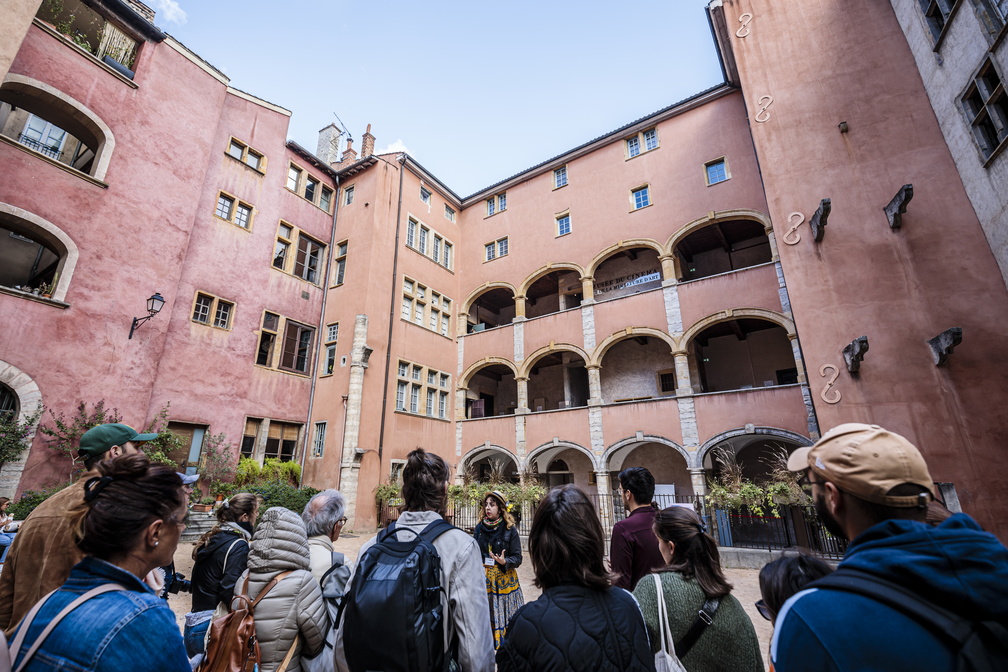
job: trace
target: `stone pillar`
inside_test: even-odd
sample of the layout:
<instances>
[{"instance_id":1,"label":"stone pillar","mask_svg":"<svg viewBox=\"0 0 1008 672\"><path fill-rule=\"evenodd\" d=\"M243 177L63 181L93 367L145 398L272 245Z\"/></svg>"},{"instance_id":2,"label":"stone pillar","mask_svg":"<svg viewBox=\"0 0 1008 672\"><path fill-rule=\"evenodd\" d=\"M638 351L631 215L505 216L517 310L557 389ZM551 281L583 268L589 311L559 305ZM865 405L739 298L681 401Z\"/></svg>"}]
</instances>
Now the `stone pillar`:
<instances>
[{"instance_id":1,"label":"stone pillar","mask_svg":"<svg viewBox=\"0 0 1008 672\"><path fill-rule=\"evenodd\" d=\"M572 395L571 386L570 373L569 369L572 356L570 352L565 351L561 354L562 364L562 374L563 388L565 407L570 407Z\"/></svg>"},{"instance_id":2,"label":"stone pillar","mask_svg":"<svg viewBox=\"0 0 1008 672\"><path fill-rule=\"evenodd\" d=\"M611 486L609 473L607 470L595 471L596 481L596 486L599 504L599 516L604 531L610 531L615 523L612 508Z\"/></svg>"},{"instance_id":3,"label":"stone pillar","mask_svg":"<svg viewBox=\"0 0 1008 672\"><path fill-rule=\"evenodd\" d=\"M515 379L517 387L517 407L515 413L518 414L526 414L530 413L530 409L528 399L528 377L516 377Z\"/></svg>"},{"instance_id":4,"label":"stone pillar","mask_svg":"<svg viewBox=\"0 0 1008 672\"><path fill-rule=\"evenodd\" d=\"M587 365L589 389L589 395L588 406L601 406L603 402L602 398L600 368L598 365Z\"/></svg>"},{"instance_id":5,"label":"stone pillar","mask_svg":"<svg viewBox=\"0 0 1008 672\"><path fill-rule=\"evenodd\" d=\"M807 383L807 377L801 353L800 345L798 341L797 334L787 334L791 344L797 371L797 378L799 383Z\"/></svg>"},{"instance_id":6,"label":"stone pillar","mask_svg":"<svg viewBox=\"0 0 1008 672\"><path fill-rule=\"evenodd\" d=\"M708 491L707 488L706 469L702 468L692 468L687 471L689 471L694 492L694 495L701 496L706 495Z\"/></svg>"},{"instance_id":7,"label":"stone pillar","mask_svg":"<svg viewBox=\"0 0 1008 672\"><path fill-rule=\"evenodd\" d=\"M523 295L517 295L514 297L515 301L515 316L514 321L521 321L526 319L526 297Z\"/></svg>"},{"instance_id":8,"label":"stone pillar","mask_svg":"<svg viewBox=\"0 0 1008 672\"><path fill-rule=\"evenodd\" d=\"M678 278L676 264L676 257L672 254L663 254L658 257L662 267L663 286L673 285L678 283Z\"/></svg>"},{"instance_id":9,"label":"stone pillar","mask_svg":"<svg viewBox=\"0 0 1008 672\"><path fill-rule=\"evenodd\" d=\"M372 350L366 344L368 325L368 316L360 313L355 319L351 356L349 385L338 488L347 498L347 515L351 529L355 523L358 478L360 465L360 458L364 451L358 446L361 419L364 376Z\"/></svg>"},{"instance_id":10,"label":"stone pillar","mask_svg":"<svg viewBox=\"0 0 1008 672\"><path fill-rule=\"evenodd\" d=\"M594 280L593 276L585 276L580 278L582 285L582 305L587 304L594 303Z\"/></svg>"},{"instance_id":11,"label":"stone pillar","mask_svg":"<svg viewBox=\"0 0 1008 672\"><path fill-rule=\"evenodd\" d=\"M676 385L676 396L689 396L694 394L690 377L690 371L688 357L688 353L684 351L678 351L673 353L675 364L677 382Z\"/></svg>"}]
</instances>

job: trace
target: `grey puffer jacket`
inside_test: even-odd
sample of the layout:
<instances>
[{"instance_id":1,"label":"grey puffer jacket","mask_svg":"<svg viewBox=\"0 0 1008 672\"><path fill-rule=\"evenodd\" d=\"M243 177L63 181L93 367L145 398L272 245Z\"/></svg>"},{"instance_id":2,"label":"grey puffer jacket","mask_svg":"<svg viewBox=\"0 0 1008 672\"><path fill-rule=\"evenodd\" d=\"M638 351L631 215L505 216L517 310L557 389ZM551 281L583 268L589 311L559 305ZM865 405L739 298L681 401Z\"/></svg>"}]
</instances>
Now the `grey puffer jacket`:
<instances>
[{"instance_id":1,"label":"grey puffer jacket","mask_svg":"<svg viewBox=\"0 0 1008 672\"><path fill-rule=\"evenodd\" d=\"M329 621L318 582L309 570L309 552L306 531L300 516L285 508L273 507L266 511L255 531L248 559L248 569L239 579L235 587L235 595L240 594L248 578L247 594L254 600L270 580L281 572L292 571L269 591L255 609L256 630L261 650L260 672L276 672L293 643L297 642L294 654L286 672L299 672L301 656L315 656L322 648Z\"/></svg>"}]
</instances>

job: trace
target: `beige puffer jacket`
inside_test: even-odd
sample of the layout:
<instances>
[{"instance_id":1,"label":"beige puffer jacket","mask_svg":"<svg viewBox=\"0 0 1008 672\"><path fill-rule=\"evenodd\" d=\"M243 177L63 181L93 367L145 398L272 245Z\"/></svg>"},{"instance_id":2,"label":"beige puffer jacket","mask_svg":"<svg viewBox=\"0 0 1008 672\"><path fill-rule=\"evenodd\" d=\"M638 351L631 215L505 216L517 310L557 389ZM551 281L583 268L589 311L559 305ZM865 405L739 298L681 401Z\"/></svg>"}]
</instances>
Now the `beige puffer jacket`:
<instances>
[{"instance_id":1,"label":"beige puffer jacket","mask_svg":"<svg viewBox=\"0 0 1008 672\"><path fill-rule=\"evenodd\" d=\"M240 594L248 577L248 596L254 600L270 580L280 572L293 571L266 594L255 609L256 630L261 650L260 672L274 672L278 669L296 637L301 634L286 672L299 672L301 656L315 656L322 648L329 623L319 584L309 570L309 552L306 531L300 516L286 508L271 507L263 516L254 533L248 558L248 568L236 583L235 594Z\"/></svg>"}]
</instances>

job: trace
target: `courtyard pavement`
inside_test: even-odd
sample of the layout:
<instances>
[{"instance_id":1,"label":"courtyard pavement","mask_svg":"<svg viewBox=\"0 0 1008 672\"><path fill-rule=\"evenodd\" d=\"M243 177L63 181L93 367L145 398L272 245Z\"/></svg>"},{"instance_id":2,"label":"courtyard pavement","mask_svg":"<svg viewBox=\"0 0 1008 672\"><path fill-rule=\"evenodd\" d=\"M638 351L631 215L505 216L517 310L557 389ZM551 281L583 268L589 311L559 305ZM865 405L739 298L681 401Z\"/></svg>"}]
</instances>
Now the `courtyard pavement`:
<instances>
[{"instance_id":1,"label":"courtyard pavement","mask_svg":"<svg viewBox=\"0 0 1008 672\"><path fill-rule=\"evenodd\" d=\"M759 615L753 603L760 599L757 569L726 569L725 573L729 581L734 585L733 594L742 604L754 624L764 658L764 666L767 666L767 658L772 630L770 623ZM335 543L335 550L343 553L351 561L355 560L360 546L374 534L347 532ZM526 601L532 601L539 597L541 591L534 585L531 564L526 554L525 560L518 570L521 588ZM190 543L180 543L175 555L176 570L190 579L193 562L192 555L194 544ZM173 610L180 628L182 627L184 614L191 609L191 599L189 594L181 594L169 596L169 604Z\"/></svg>"}]
</instances>

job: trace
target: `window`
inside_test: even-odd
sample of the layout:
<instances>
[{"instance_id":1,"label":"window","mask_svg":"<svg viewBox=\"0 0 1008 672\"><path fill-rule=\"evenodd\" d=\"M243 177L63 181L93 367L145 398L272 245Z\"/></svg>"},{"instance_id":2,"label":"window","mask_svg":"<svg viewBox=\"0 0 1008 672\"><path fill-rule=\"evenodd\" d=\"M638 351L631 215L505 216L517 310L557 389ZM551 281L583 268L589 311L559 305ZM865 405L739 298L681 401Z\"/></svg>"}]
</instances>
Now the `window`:
<instances>
[{"instance_id":1,"label":"window","mask_svg":"<svg viewBox=\"0 0 1008 672\"><path fill-rule=\"evenodd\" d=\"M266 163L264 155L250 148L245 144L234 138L231 138L226 154L232 158L241 162L260 173L264 172Z\"/></svg>"},{"instance_id":2,"label":"window","mask_svg":"<svg viewBox=\"0 0 1008 672\"><path fill-rule=\"evenodd\" d=\"M656 129L652 128L645 131L640 132L633 136L626 138L625 143L627 158L633 158L643 153L657 149L659 145L657 133Z\"/></svg>"},{"instance_id":3,"label":"window","mask_svg":"<svg viewBox=\"0 0 1008 672\"><path fill-rule=\"evenodd\" d=\"M301 232L298 242L298 250L293 274L311 283L317 283L321 277L320 268L324 245Z\"/></svg>"},{"instance_id":4,"label":"window","mask_svg":"<svg viewBox=\"0 0 1008 672\"><path fill-rule=\"evenodd\" d=\"M432 254L432 258L436 260L440 259L441 253L441 248L442 240L440 236L434 235L433 239Z\"/></svg>"},{"instance_id":5,"label":"window","mask_svg":"<svg viewBox=\"0 0 1008 672\"><path fill-rule=\"evenodd\" d=\"M246 230L250 229L253 209L251 205L238 201L234 197L219 191L217 203L215 210L215 216L237 225Z\"/></svg>"},{"instance_id":6,"label":"window","mask_svg":"<svg viewBox=\"0 0 1008 672\"><path fill-rule=\"evenodd\" d=\"M406 240L407 246L428 257L436 263L450 270L452 266L452 243L437 232L431 229L411 216L407 221Z\"/></svg>"},{"instance_id":7,"label":"window","mask_svg":"<svg viewBox=\"0 0 1008 672\"><path fill-rule=\"evenodd\" d=\"M290 461L294 459L298 436L300 432L300 425L295 424L272 421L268 430L264 458L277 458L283 461Z\"/></svg>"},{"instance_id":8,"label":"window","mask_svg":"<svg viewBox=\"0 0 1008 672\"><path fill-rule=\"evenodd\" d=\"M319 207L325 211L330 213L334 191L330 188L324 185L322 185L320 191Z\"/></svg>"},{"instance_id":9,"label":"window","mask_svg":"<svg viewBox=\"0 0 1008 672\"><path fill-rule=\"evenodd\" d=\"M676 374L674 369L666 369L657 372L659 393L663 395L670 395L675 393L676 385Z\"/></svg>"},{"instance_id":10,"label":"window","mask_svg":"<svg viewBox=\"0 0 1008 672\"><path fill-rule=\"evenodd\" d=\"M494 241L485 245L485 260L488 261L493 260L496 256L496 245Z\"/></svg>"},{"instance_id":11,"label":"window","mask_svg":"<svg viewBox=\"0 0 1008 672\"><path fill-rule=\"evenodd\" d=\"M446 419L448 392L441 388L447 387L448 375L431 368L408 362L400 361L398 365L398 377L396 391L396 410L433 418ZM437 385L441 381L441 387Z\"/></svg>"},{"instance_id":12,"label":"window","mask_svg":"<svg viewBox=\"0 0 1008 672\"><path fill-rule=\"evenodd\" d=\"M345 275L346 261L348 245L347 241L337 244L337 254L335 260L334 286L343 284Z\"/></svg>"},{"instance_id":13,"label":"window","mask_svg":"<svg viewBox=\"0 0 1008 672\"><path fill-rule=\"evenodd\" d=\"M418 225L416 221L412 219L408 220L406 242L407 246L411 247L415 247L416 231Z\"/></svg>"},{"instance_id":14,"label":"window","mask_svg":"<svg viewBox=\"0 0 1008 672\"><path fill-rule=\"evenodd\" d=\"M231 325L231 317L233 312L234 304L209 294L198 292L195 299L191 321L202 324L223 329L229 329Z\"/></svg>"},{"instance_id":15,"label":"window","mask_svg":"<svg viewBox=\"0 0 1008 672\"><path fill-rule=\"evenodd\" d=\"M290 165L289 168L286 187L297 194L302 171L294 165Z\"/></svg>"},{"instance_id":16,"label":"window","mask_svg":"<svg viewBox=\"0 0 1008 672\"><path fill-rule=\"evenodd\" d=\"M422 254L426 254L427 250L427 239L429 231L426 227L421 226L420 231L418 249Z\"/></svg>"},{"instance_id":17,"label":"window","mask_svg":"<svg viewBox=\"0 0 1008 672\"><path fill-rule=\"evenodd\" d=\"M318 458L323 457L324 453L327 423L324 421L320 422L316 422L312 447L312 458Z\"/></svg>"},{"instance_id":18,"label":"window","mask_svg":"<svg viewBox=\"0 0 1008 672\"><path fill-rule=\"evenodd\" d=\"M311 354L311 348L314 330L310 327L287 319L283 340L281 357L279 369L302 373L307 373Z\"/></svg>"},{"instance_id":19,"label":"window","mask_svg":"<svg viewBox=\"0 0 1008 672\"><path fill-rule=\"evenodd\" d=\"M556 216L557 236L563 236L569 234L571 231L570 215L566 213L557 217Z\"/></svg>"},{"instance_id":20,"label":"window","mask_svg":"<svg viewBox=\"0 0 1008 672\"><path fill-rule=\"evenodd\" d=\"M919 0L920 6L933 37L937 41L942 34L944 30L954 6L956 5L956 0Z\"/></svg>"},{"instance_id":21,"label":"window","mask_svg":"<svg viewBox=\"0 0 1008 672\"><path fill-rule=\"evenodd\" d=\"M504 237L495 241L485 244L485 260L489 261L499 257L506 256L508 253L508 238Z\"/></svg>"},{"instance_id":22,"label":"window","mask_svg":"<svg viewBox=\"0 0 1008 672\"><path fill-rule=\"evenodd\" d=\"M431 191L421 186L420 191L420 197L421 201L429 206L431 202Z\"/></svg>"},{"instance_id":23,"label":"window","mask_svg":"<svg viewBox=\"0 0 1008 672\"><path fill-rule=\"evenodd\" d=\"M486 199L487 207L487 216L491 216L506 209L506 193L502 193Z\"/></svg>"},{"instance_id":24,"label":"window","mask_svg":"<svg viewBox=\"0 0 1008 672\"><path fill-rule=\"evenodd\" d=\"M443 248L443 259L442 264L445 268L452 269L452 244L445 241Z\"/></svg>"},{"instance_id":25,"label":"window","mask_svg":"<svg viewBox=\"0 0 1008 672\"><path fill-rule=\"evenodd\" d=\"M325 360L322 375L332 375L334 371L336 359L336 350L339 324L337 323L327 325L325 344Z\"/></svg>"},{"instance_id":26,"label":"window","mask_svg":"<svg viewBox=\"0 0 1008 672\"><path fill-rule=\"evenodd\" d=\"M354 197L354 186L350 186L345 188L344 189L344 205L349 205L353 203Z\"/></svg>"},{"instance_id":27,"label":"window","mask_svg":"<svg viewBox=\"0 0 1008 672\"><path fill-rule=\"evenodd\" d=\"M452 208L445 204L444 209L444 214L445 218L452 222L456 221L455 220L455 212Z\"/></svg>"},{"instance_id":28,"label":"window","mask_svg":"<svg viewBox=\"0 0 1008 672\"><path fill-rule=\"evenodd\" d=\"M246 425L241 445L240 451L241 457L251 458L253 455L257 438L261 424L261 420L248 418L246 421Z\"/></svg>"},{"instance_id":29,"label":"window","mask_svg":"<svg viewBox=\"0 0 1008 672\"><path fill-rule=\"evenodd\" d=\"M649 187L645 185L631 191L631 200L633 205L633 209L636 210L649 206L651 204L649 196Z\"/></svg>"},{"instance_id":30,"label":"window","mask_svg":"<svg viewBox=\"0 0 1008 672\"><path fill-rule=\"evenodd\" d=\"M730 176L727 170L725 159L723 158L705 164L705 168L706 178L708 186L720 183L728 180Z\"/></svg>"},{"instance_id":31,"label":"window","mask_svg":"<svg viewBox=\"0 0 1008 672\"><path fill-rule=\"evenodd\" d=\"M278 232L277 240L274 251L272 266L281 270L285 270L293 235L293 227L281 221Z\"/></svg>"},{"instance_id":32,"label":"window","mask_svg":"<svg viewBox=\"0 0 1008 672\"><path fill-rule=\"evenodd\" d=\"M310 176L305 179L305 190L303 195L305 199L315 203L315 198L317 194L319 185L320 184L318 180Z\"/></svg>"},{"instance_id":33,"label":"window","mask_svg":"<svg viewBox=\"0 0 1008 672\"><path fill-rule=\"evenodd\" d=\"M506 256L508 253L508 239L509 238L505 237L497 241L497 256L500 257Z\"/></svg>"},{"instance_id":34,"label":"window","mask_svg":"<svg viewBox=\"0 0 1008 672\"><path fill-rule=\"evenodd\" d=\"M273 363L273 352L279 327L280 315L266 311L264 315L257 353L256 364L261 366L272 367Z\"/></svg>"},{"instance_id":35,"label":"window","mask_svg":"<svg viewBox=\"0 0 1008 672\"><path fill-rule=\"evenodd\" d=\"M1008 100L1003 83L989 58L971 82L962 98L962 103L982 155L986 161L1003 148L1008 138Z\"/></svg>"},{"instance_id":36,"label":"window","mask_svg":"<svg viewBox=\"0 0 1008 672\"><path fill-rule=\"evenodd\" d=\"M554 188L560 188L567 185L567 166L563 166L554 170Z\"/></svg>"}]
</instances>

